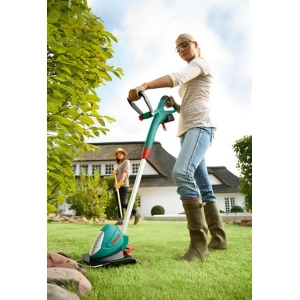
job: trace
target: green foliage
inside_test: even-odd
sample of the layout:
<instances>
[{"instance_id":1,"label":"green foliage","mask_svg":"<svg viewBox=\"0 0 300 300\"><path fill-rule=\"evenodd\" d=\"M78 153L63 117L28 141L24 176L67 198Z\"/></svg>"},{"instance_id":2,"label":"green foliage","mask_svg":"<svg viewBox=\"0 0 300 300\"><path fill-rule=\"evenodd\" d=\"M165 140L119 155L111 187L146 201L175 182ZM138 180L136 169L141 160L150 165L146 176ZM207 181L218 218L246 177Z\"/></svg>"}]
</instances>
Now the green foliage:
<instances>
[{"instance_id":1,"label":"green foliage","mask_svg":"<svg viewBox=\"0 0 300 300\"><path fill-rule=\"evenodd\" d=\"M84 216L88 218L106 218L105 211L107 206L111 198L111 192L107 181L107 177L100 178L100 174L98 169L95 170L94 176L86 175L84 168L82 167L79 180L76 184L76 192L74 195L67 198L67 201L70 205L70 209L76 210L76 216Z\"/></svg>"},{"instance_id":2,"label":"green foliage","mask_svg":"<svg viewBox=\"0 0 300 300\"><path fill-rule=\"evenodd\" d=\"M111 191L111 196L106 208L105 212L107 220L108 219L113 219L118 218L118 205L115 198L114 188L115 178L112 176L106 178L109 186L109 190Z\"/></svg>"},{"instance_id":3,"label":"green foliage","mask_svg":"<svg viewBox=\"0 0 300 300\"><path fill-rule=\"evenodd\" d=\"M165 214L165 210L164 207L163 207L159 205L154 205L156 206L153 206L151 210L151 214L152 216L155 215L163 215Z\"/></svg>"},{"instance_id":4,"label":"green foliage","mask_svg":"<svg viewBox=\"0 0 300 300\"><path fill-rule=\"evenodd\" d=\"M245 196L245 207L248 212L252 212L252 135L248 136L245 136L241 139L237 140L234 144L233 147L236 156L238 160L237 164L237 168L241 170L241 177L240 175L241 182L238 190Z\"/></svg>"},{"instance_id":5,"label":"green foliage","mask_svg":"<svg viewBox=\"0 0 300 300\"><path fill-rule=\"evenodd\" d=\"M88 218L92 218L96 217L99 218L114 219L118 218L118 205L116 197L115 199L114 186L115 180L113 176L109 176L101 177L99 171L100 170L95 170L94 177L86 174L84 169L82 167L80 177L76 184L76 192L74 195L67 198L66 202L70 204L70 209L76 210L76 216L84 216ZM132 193L132 189L128 189L127 204L129 201ZM137 201L135 201L133 207L137 209ZM136 199L139 197L137 193ZM125 210L124 214L127 212Z\"/></svg>"},{"instance_id":6,"label":"green foliage","mask_svg":"<svg viewBox=\"0 0 300 300\"><path fill-rule=\"evenodd\" d=\"M86 0L75 0L71 1L61 0L47 0L47 212L55 211L58 203L62 204L67 196L75 194L76 186L72 163L76 159L81 159L82 153L99 150L97 146L87 144L84 139L96 137L109 131L105 126L107 122L116 122L112 117L99 115L99 103L101 99L97 96L95 89L101 85L105 85L105 81L112 81L111 73L120 78L123 73L122 69L113 67L106 64L107 60L113 57L112 41L117 42L116 37L106 30L101 20L91 12Z\"/></svg>"},{"instance_id":7,"label":"green foliage","mask_svg":"<svg viewBox=\"0 0 300 300\"><path fill-rule=\"evenodd\" d=\"M234 206L231 208L231 212L244 212L244 209L240 206L236 206L238 205Z\"/></svg>"}]
</instances>

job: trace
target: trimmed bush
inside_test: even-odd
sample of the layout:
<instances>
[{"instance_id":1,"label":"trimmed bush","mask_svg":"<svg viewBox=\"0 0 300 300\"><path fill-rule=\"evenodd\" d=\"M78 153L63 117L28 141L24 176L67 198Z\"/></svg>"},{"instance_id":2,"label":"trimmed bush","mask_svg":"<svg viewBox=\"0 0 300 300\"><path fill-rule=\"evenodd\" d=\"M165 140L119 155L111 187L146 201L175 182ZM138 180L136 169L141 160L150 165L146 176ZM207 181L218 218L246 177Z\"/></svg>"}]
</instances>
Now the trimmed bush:
<instances>
[{"instance_id":1,"label":"trimmed bush","mask_svg":"<svg viewBox=\"0 0 300 300\"><path fill-rule=\"evenodd\" d=\"M151 214L152 216L155 215L163 215L165 214L165 210L164 207L163 207L159 205L154 205L156 206L153 206L151 210Z\"/></svg>"},{"instance_id":2,"label":"trimmed bush","mask_svg":"<svg viewBox=\"0 0 300 300\"><path fill-rule=\"evenodd\" d=\"M238 206L234 206L231 208L231 212L244 212L244 209L242 207Z\"/></svg>"}]
</instances>

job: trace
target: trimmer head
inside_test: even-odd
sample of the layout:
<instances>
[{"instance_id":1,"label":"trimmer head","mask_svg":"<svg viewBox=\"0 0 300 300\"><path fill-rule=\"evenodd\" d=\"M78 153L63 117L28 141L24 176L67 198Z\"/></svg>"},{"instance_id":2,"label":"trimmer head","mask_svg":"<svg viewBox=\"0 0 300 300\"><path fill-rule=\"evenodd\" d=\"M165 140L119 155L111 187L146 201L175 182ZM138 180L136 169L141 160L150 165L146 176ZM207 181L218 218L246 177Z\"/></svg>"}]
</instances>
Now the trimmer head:
<instances>
[{"instance_id":1,"label":"trimmer head","mask_svg":"<svg viewBox=\"0 0 300 300\"><path fill-rule=\"evenodd\" d=\"M91 266L95 268L99 267L114 266L122 264L136 263L136 260L127 254L135 248L131 247L128 247L128 236L123 233L117 225L106 224L100 231L96 237L89 252L83 255L83 259L84 264L80 264L80 260L76 262L80 265L86 265Z\"/></svg>"}]
</instances>

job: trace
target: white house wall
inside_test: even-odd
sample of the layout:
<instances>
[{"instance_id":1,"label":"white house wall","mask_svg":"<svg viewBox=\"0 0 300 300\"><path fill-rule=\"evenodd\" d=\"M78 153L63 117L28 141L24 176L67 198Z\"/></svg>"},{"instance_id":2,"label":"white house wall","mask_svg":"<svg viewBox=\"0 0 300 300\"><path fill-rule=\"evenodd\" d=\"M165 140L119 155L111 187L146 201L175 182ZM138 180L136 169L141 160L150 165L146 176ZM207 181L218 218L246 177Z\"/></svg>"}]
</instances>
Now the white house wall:
<instances>
[{"instance_id":1,"label":"white house wall","mask_svg":"<svg viewBox=\"0 0 300 300\"><path fill-rule=\"evenodd\" d=\"M213 185L221 185L222 184L214 175L210 174L207 175L209 175L210 183Z\"/></svg>"},{"instance_id":2,"label":"white house wall","mask_svg":"<svg viewBox=\"0 0 300 300\"><path fill-rule=\"evenodd\" d=\"M166 215L176 215L180 214L184 212L180 198L176 191L178 187L174 186L169 187L139 187L138 192L140 196L140 206L139 211L142 216L151 216L151 211L152 207L156 205L160 205L164 207ZM226 211L225 204L225 198L234 198L235 205L243 207L244 205L244 196L239 193L222 193L220 194L215 194L218 204L219 210ZM96 161L85 162L77 163L76 170L76 175L79 175L80 165L88 165L88 174L92 174L92 165L100 163ZM142 175L156 175L157 173L151 166L147 161L146 163ZM66 204L60 205L59 204L59 208L66 214L75 214L75 212L68 209L70 205ZM213 187L222 183L212 174L209 174L209 178ZM105 164L114 164L117 162L115 160L104 162L106 163L101 162L101 174L105 176ZM138 164L142 161L138 160L131 160L131 164ZM130 179L130 186L133 187L134 183L134 179Z\"/></svg>"},{"instance_id":3,"label":"white house wall","mask_svg":"<svg viewBox=\"0 0 300 300\"><path fill-rule=\"evenodd\" d=\"M235 202L235 205L244 208L244 197L242 194L238 193L218 193L220 194L215 194L215 195L217 199L219 210L226 211L225 204L225 198L234 198Z\"/></svg>"},{"instance_id":4,"label":"white house wall","mask_svg":"<svg viewBox=\"0 0 300 300\"><path fill-rule=\"evenodd\" d=\"M150 164L146 161L143 172L142 174L145 175L143 174L152 175L157 175L158 173L152 168ZM141 162L141 160L137 161L135 161L131 160L130 163L131 161L131 165L134 164L140 164Z\"/></svg>"},{"instance_id":5,"label":"white house wall","mask_svg":"<svg viewBox=\"0 0 300 300\"><path fill-rule=\"evenodd\" d=\"M141 205L138 209L139 213L143 216L151 216L151 211L152 207L156 205L160 205L164 207L165 211L165 215L176 215L180 214L184 212L180 198L176 191L176 187L157 187L153 188L149 187L141 187L138 189L138 193L140 196L140 205ZM241 194L237 193L228 194L222 193L224 194L215 194L217 201L218 206L220 211L226 211L225 204L225 198L234 198L236 205L243 207L244 205L244 198ZM61 210L63 214L75 215L75 210L69 210L69 204L65 203L57 207Z\"/></svg>"},{"instance_id":6,"label":"white house wall","mask_svg":"<svg viewBox=\"0 0 300 300\"><path fill-rule=\"evenodd\" d=\"M183 212L183 209L180 198L176 191L176 187L157 187L153 188L149 187L141 187L137 190L140 197L140 205L139 211L142 216L151 216L151 211L152 207L156 205L160 205L164 207L166 215L178 214Z\"/></svg>"},{"instance_id":7,"label":"white house wall","mask_svg":"<svg viewBox=\"0 0 300 300\"><path fill-rule=\"evenodd\" d=\"M140 197L140 206L138 209L139 213L143 216L151 216L151 209L156 205L160 205L164 207L165 211L165 215L176 215L180 214L184 212L180 198L176 191L176 187L141 187L137 190ZM218 206L221 211L226 211L225 204L225 198L234 198L236 205L243 207L244 205L244 196L238 193L234 193L230 194L222 193L224 194L215 194L217 201ZM69 210L69 204L65 203L57 207L61 210L63 214L75 215L75 210Z\"/></svg>"},{"instance_id":8,"label":"white house wall","mask_svg":"<svg viewBox=\"0 0 300 300\"><path fill-rule=\"evenodd\" d=\"M176 191L178 189L175 187L141 187L138 189L138 193L140 196L140 206L139 211L142 216L151 216L151 209L156 205L160 205L164 207L166 215L176 215L180 214L184 212L180 198ZM227 194L215 194L219 210L226 211L225 206L225 198L235 198L235 205L243 207L244 199L242 195L237 193Z\"/></svg>"}]
</instances>

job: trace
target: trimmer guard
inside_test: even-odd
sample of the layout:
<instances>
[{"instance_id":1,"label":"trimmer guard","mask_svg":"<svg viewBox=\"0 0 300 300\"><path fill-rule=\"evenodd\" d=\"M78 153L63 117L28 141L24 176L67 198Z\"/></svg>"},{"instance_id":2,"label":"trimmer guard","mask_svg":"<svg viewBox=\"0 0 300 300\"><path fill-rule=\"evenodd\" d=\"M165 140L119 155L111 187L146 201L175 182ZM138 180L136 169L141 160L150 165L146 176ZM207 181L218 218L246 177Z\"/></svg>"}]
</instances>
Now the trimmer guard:
<instances>
[{"instance_id":1,"label":"trimmer guard","mask_svg":"<svg viewBox=\"0 0 300 300\"><path fill-rule=\"evenodd\" d=\"M117 266L123 264L135 264L136 260L131 256L127 254L126 255L127 251L120 250L117 252L109 256L102 258L95 259L91 260L91 258L88 253L84 254L82 260L77 260L78 265L83 266L87 266L95 268Z\"/></svg>"},{"instance_id":2,"label":"trimmer guard","mask_svg":"<svg viewBox=\"0 0 300 300\"><path fill-rule=\"evenodd\" d=\"M100 231L96 237L89 252L84 254L82 260L79 260L76 262L80 265L82 261L87 265L95 267L103 267L122 264L134 263L137 261L127 254L135 248L131 247L128 247L128 236L123 233L118 226L109 224L105 224Z\"/></svg>"}]
</instances>

